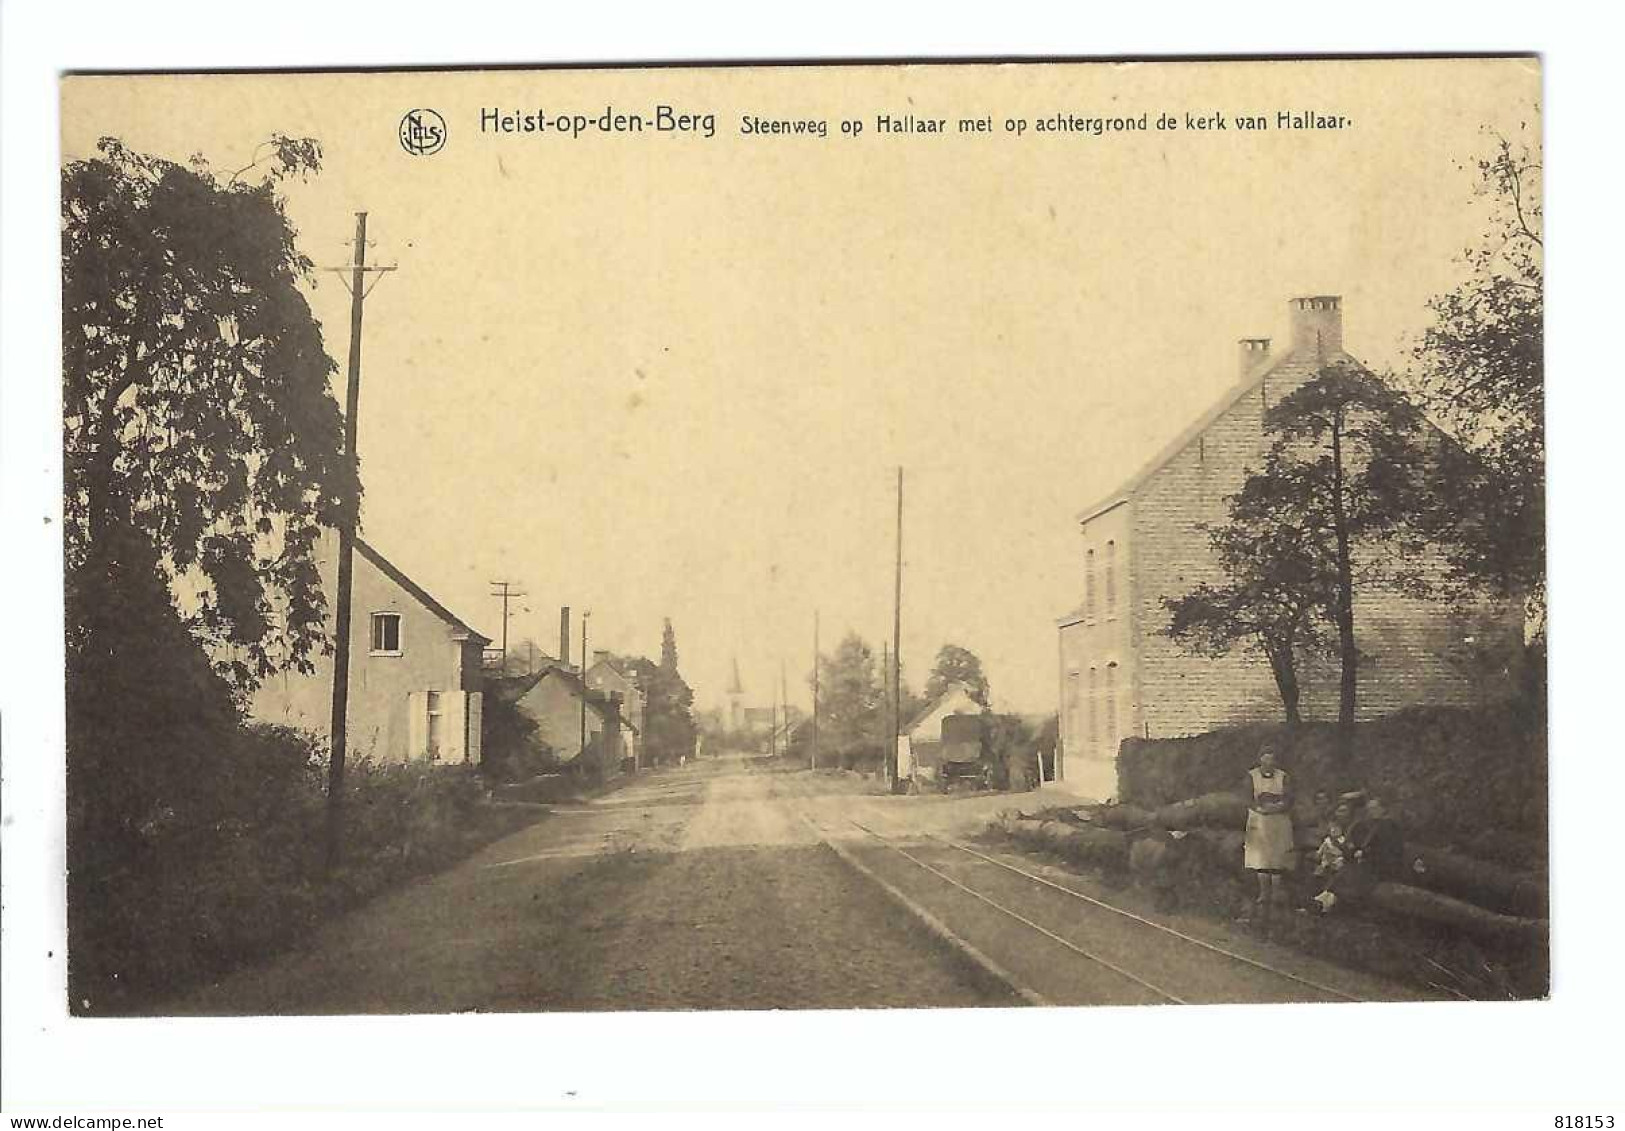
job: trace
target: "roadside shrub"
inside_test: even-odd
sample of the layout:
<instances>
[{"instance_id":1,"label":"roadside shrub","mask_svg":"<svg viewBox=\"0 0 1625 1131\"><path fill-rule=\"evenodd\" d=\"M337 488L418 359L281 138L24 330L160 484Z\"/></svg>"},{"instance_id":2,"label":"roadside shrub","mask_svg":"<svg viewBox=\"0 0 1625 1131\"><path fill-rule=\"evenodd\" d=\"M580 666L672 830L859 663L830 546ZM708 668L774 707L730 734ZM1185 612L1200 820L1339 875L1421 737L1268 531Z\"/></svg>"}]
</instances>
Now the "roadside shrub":
<instances>
[{"instance_id":1,"label":"roadside shrub","mask_svg":"<svg viewBox=\"0 0 1625 1131\"><path fill-rule=\"evenodd\" d=\"M482 727L482 751L480 772L489 781L496 783L522 782L541 775L555 772L561 767L555 752L539 735L536 721L520 710L513 699L494 690L485 697Z\"/></svg>"},{"instance_id":2,"label":"roadside shrub","mask_svg":"<svg viewBox=\"0 0 1625 1131\"><path fill-rule=\"evenodd\" d=\"M70 997L73 1012L84 1015L138 1013L238 966L275 954L322 920L412 876L446 866L474 848L535 818L521 811L489 809L480 778L470 768L357 762L348 768L345 789L345 850L341 865L331 876L324 871L325 754L310 736L279 728L249 726L226 738L230 788L217 791L212 819L192 824L149 823L139 850L113 860L92 845L80 845L75 857L95 862L70 874Z\"/></svg>"}]
</instances>

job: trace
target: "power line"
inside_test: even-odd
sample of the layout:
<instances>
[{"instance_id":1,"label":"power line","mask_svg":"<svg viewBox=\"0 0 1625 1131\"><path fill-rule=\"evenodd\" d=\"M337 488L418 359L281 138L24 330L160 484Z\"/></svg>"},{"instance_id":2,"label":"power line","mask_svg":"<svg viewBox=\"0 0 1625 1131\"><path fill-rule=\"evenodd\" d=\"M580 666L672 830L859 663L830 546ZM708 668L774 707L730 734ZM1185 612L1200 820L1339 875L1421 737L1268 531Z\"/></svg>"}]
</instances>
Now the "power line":
<instances>
[{"instance_id":1,"label":"power line","mask_svg":"<svg viewBox=\"0 0 1625 1131\"><path fill-rule=\"evenodd\" d=\"M501 598L503 603L501 648L502 654L502 671L506 673L506 662L508 651L508 638L509 604L511 599L527 595L524 591L514 590L510 588L514 583L507 580L495 580L488 582L495 588L490 595Z\"/></svg>"}]
</instances>

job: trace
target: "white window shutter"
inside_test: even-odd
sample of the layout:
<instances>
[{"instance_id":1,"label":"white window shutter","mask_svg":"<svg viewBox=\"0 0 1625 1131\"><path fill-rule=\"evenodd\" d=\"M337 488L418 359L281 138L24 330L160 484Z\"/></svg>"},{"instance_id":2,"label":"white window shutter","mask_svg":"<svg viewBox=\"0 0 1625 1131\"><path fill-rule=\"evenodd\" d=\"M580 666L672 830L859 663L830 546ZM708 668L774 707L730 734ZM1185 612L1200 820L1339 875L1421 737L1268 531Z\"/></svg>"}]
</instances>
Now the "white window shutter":
<instances>
[{"instance_id":1,"label":"white window shutter","mask_svg":"<svg viewBox=\"0 0 1625 1131\"><path fill-rule=\"evenodd\" d=\"M483 748L482 734L483 720L483 692L470 692L468 696L467 759L471 764L481 764Z\"/></svg>"},{"instance_id":2,"label":"white window shutter","mask_svg":"<svg viewBox=\"0 0 1625 1131\"><path fill-rule=\"evenodd\" d=\"M408 692L408 742L406 756L407 761L420 760L427 756L427 703L425 693L418 691Z\"/></svg>"},{"instance_id":3,"label":"white window shutter","mask_svg":"<svg viewBox=\"0 0 1625 1131\"><path fill-rule=\"evenodd\" d=\"M447 764L457 764L466 760L466 730L465 695L460 692L446 692L441 695L442 708L445 716L442 723L444 739L440 759Z\"/></svg>"}]
</instances>

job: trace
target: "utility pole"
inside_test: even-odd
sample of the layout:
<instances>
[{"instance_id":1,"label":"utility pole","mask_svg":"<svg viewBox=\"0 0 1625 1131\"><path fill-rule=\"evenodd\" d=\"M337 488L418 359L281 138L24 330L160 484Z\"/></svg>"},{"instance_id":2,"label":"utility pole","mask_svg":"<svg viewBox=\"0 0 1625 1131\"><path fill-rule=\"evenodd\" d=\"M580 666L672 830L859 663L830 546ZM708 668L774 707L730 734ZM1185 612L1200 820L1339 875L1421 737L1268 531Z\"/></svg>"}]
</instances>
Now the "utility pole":
<instances>
[{"instance_id":1,"label":"utility pole","mask_svg":"<svg viewBox=\"0 0 1625 1131\"><path fill-rule=\"evenodd\" d=\"M357 441L363 313L364 301L371 288L365 282L369 272L378 275L396 269L392 266L366 266L366 212L357 212L352 262L335 272L349 272L348 288L352 296L346 396L344 455L350 481L340 514L335 627L335 654L330 725L331 746L329 770L325 856L327 869L332 872L341 862L343 842L343 791L347 744L347 717L354 543L359 520Z\"/></svg>"},{"instance_id":2,"label":"utility pole","mask_svg":"<svg viewBox=\"0 0 1625 1131\"><path fill-rule=\"evenodd\" d=\"M891 669L889 658L888 643L883 639L881 672L883 699L883 725L895 732L895 728L892 724ZM887 778L888 784L893 779L889 761L889 748L895 745L895 740L887 741L883 732L881 772Z\"/></svg>"},{"instance_id":3,"label":"utility pole","mask_svg":"<svg viewBox=\"0 0 1625 1131\"><path fill-rule=\"evenodd\" d=\"M900 465L897 470L897 511L893 641L891 661L892 665L892 733L886 754L886 766L893 791L897 790L897 733L900 729L900 655L902 576L903 469Z\"/></svg>"},{"instance_id":4,"label":"utility pole","mask_svg":"<svg viewBox=\"0 0 1625 1131\"><path fill-rule=\"evenodd\" d=\"M790 752L791 738L791 732L787 691L787 679L785 663L781 656L781 702L784 733L784 751L787 756Z\"/></svg>"},{"instance_id":5,"label":"utility pole","mask_svg":"<svg viewBox=\"0 0 1625 1131\"><path fill-rule=\"evenodd\" d=\"M818 765L820 709L819 678L820 651L819 646L819 612L815 609L814 622L814 634L812 690L812 719L810 768L815 771Z\"/></svg>"},{"instance_id":6,"label":"utility pole","mask_svg":"<svg viewBox=\"0 0 1625 1131\"><path fill-rule=\"evenodd\" d=\"M582 617L580 681L581 689L580 728L580 756L583 765L587 756L587 692L588 623L592 610L583 610ZM565 657L566 663L569 657Z\"/></svg>"},{"instance_id":7,"label":"utility pole","mask_svg":"<svg viewBox=\"0 0 1625 1131\"><path fill-rule=\"evenodd\" d=\"M506 675L506 662L508 651L508 635L509 605L510 599L525 596L525 591L515 591L510 588L513 583L507 580L495 580L488 582L494 587L500 587L492 592L492 596L501 597L503 606L501 650L502 654L502 671Z\"/></svg>"}]
</instances>

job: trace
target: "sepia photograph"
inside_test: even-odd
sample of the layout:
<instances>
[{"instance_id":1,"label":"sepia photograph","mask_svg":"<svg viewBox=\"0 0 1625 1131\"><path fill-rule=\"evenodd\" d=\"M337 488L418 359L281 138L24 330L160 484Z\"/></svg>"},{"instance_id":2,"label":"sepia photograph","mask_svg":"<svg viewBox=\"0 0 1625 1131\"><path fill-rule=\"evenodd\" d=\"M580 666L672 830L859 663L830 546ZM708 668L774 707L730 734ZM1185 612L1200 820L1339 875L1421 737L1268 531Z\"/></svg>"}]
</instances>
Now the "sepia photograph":
<instances>
[{"instance_id":1,"label":"sepia photograph","mask_svg":"<svg viewBox=\"0 0 1625 1131\"><path fill-rule=\"evenodd\" d=\"M68 74L61 79L62 515L65 609L67 1011L75 1018L1179 1005L1543 1000L1550 994L1542 62L1509 57Z\"/></svg>"}]
</instances>

